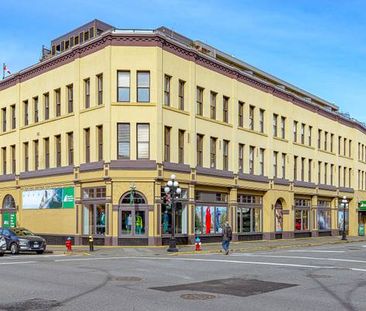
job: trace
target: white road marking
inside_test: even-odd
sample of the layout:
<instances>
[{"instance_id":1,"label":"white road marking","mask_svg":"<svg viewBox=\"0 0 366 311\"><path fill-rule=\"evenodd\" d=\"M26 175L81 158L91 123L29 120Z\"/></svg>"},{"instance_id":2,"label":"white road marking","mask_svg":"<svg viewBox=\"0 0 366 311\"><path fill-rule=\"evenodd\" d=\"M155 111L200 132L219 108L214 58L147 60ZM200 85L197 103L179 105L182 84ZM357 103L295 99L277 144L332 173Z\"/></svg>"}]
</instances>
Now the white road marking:
<instances>
[{"instance_id":1,"label":"white road marking","mask_svg":"<svg viewBox=\"0 0 366 311\"><path fill-rule=\"evenodd\" d=\"M26 261L20 262L22 261L18 261L16 262L0 262L0 265L12 265L21 264L25 264L36 263L36 261Z\"/></svg>"},{"instance_id":2,"label":"white road marking","mask_svg":"<svg viewBox=\"0 0 366 311\"><path fill-rule=\"evenodd\" d=\"M61 254L53 255L52 254L48 255L35 255L27 254L27 255L15 256L10 256L5 258L9 259L13 259L26 258L35 258L39 259L46 258L59 257L63 257L67 256L65 254Z\"/></svg>"},{"instance_id":3,"label":"white road marking","mask_svg":"<svg viewBox=\"0 0 366 311\"><path fill-rule=\"evenodd\" d=\"M357 271L366 272L366 269L352 268L350 268L350 270L355 271Z\"/></svg>"},{"instance_id":4,"label":"white road marking","mask_svg":"<svg viewBox=\"0 0 366 311\"><path fill-rule=\"evenodd\" d=\"M298 252L315 253L344 253L347 251L335 250L288 250L285 252Z\"/></svg>"},{"instance_id":5,"label":"white road marking","mask_svg":"<svg viewBox=\"0 0 366 311\"><path fill-rule=\"evenodd\" d=\"M348 259L328 258L315 257L301 256L293 256L277 255L257 254L232 254L232 256L241 257L259 257L278 258L284 258L288 259L292 258L297 259L319 260L328 261L347 262L357 263L361 263L366 264L366 261L360 260Z\"/></svg>"}]
</instances>

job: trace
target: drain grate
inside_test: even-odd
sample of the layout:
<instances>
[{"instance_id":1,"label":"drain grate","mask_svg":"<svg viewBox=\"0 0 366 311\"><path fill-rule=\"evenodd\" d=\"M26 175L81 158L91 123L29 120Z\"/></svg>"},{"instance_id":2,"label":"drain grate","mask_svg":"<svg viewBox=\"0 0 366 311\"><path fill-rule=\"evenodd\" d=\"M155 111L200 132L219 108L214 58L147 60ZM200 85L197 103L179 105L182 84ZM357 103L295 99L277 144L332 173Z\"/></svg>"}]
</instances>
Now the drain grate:
<instances>
[{"instance_id":1,"label":"drain grate","mask_svg":"<svg viewBox=\"0 0 366 311\"><path fill-rule=\"evenodd\" d=\"M216 298L216 296L215 295L205 294L200 294L194 293L196 294L184 294L180 296L182 298L188 300L208 300Z\"/></svg>"},{"instance_id":2,"label":"drain grate","mask_svg":"<svg viewBox=\"0 0 366 311\"><path fill-rule=\"evenodd\" d=\"M142 278L133 276L122 276L120 277L115 277L112 279L113 281L128 282L137 282L142 281Z\"/></svg>"},{"instance_id":3,"label":"drain grate","mask_svg":"<svg viewBox=\"0 0 366 311\"><path fill-rule=\"evenodd\" d=\"M47 311L55 307L62 306L60 305L62 304L55 300L50 300L34 298L32 299L26 300L24 301L5 304L0 304L0 310L11 311L31 311L35 310L40 311Z\"/></svg>"},{"instance_id":4,"label":"drain grate","mask_svg":"<svg viewBox=\"0 0 366 311\"><path fill-rule=\"evenodd\" d=\"M269 292L284 289L298 285L294 284L291 284L272 282L253 279L230 278L228 279L219 279L195 283L168 286L160 287L154 287L150 289L168 292L182 291L203 292L236 296L241 297L245 297Z\"/></svg>"}]
</instances>

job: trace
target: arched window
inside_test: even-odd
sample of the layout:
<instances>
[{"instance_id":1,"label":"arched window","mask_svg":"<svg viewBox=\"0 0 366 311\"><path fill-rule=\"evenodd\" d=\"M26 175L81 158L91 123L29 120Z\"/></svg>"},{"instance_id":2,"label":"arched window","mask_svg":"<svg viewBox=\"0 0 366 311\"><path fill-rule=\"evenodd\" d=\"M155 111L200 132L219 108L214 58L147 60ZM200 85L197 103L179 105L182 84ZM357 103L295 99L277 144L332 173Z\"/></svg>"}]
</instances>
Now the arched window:
<instances>
[{"instance_id":1,"label":"arched window","mask_svg":"<svg viewBox=\"0 0 366 311\"><path fill-rule=\"evenodd\" d=\"M283 209L282 202L279 198L276 202L275 207L275 231L278 232L282 232L283 230Z\"/></svg>"},{"instance_id":2,"label":"arched window","mask_svg":"<svg viewBox=\"0 0 366 311\"><path fill-rule=\"evenodd\" d=\"M5 209L15 209L16 205L15 207L15 202L14 198L10 195L6 195L3 201L3 203L2 208Z\"/></svg>"},{"instance_id":3,"label":"arched window","mask_svg":"<svg viewBox=\"0 0 366 311\"><path fill-rule=\"evenodd\" d=\"M134 204L132 205L139 204L146 204L146 201L143 195L138 192L134 191L131 191L127 192L123 195L122 196L120 200L120 204Z\"/></svg>"}]
</instances>

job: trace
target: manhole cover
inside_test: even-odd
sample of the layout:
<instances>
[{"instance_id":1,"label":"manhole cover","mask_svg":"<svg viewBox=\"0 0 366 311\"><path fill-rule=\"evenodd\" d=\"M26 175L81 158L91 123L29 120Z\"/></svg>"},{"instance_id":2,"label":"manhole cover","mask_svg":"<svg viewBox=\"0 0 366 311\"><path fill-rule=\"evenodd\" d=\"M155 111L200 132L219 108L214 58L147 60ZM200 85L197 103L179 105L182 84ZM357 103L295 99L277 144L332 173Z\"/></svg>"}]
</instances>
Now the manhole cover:
<instances>
[{"instance_id":1,"label":"manhole cover","mask_svg":"<svg viewBox=\"0 0 366 311\"><path fill-rule=\"evenodd\" d=\"M28 311L32 310L43 311L47 311L55 307L62 306L60 305L62 304L55 300L50 300L34 298L28 300L17 302L5 304L0 304L0 310L13 311Z\"/></svg>"},{"instance_id":2,"label":"manhole cover","mask_svg":"<svg viewBox=\"0 0 366 311\"><path fill-rule=\"evenodd\" d=\"M187 300L207 300L216 298L216 296L215 295L205 294L184 294L180 296L180 297Z\"/></svg>"},{"instance_id":3,"label":"manhole cover","mask_svg":"<svg viewBox=\"0 0 366 311\"><path fill-rule=\"evenodd\" d=\"M113 279L114 281L129 282L137 282L142 280L143 279L139 277L129 276L123 276L119 277L114 277Z\"/></svg>"}]
</instances>

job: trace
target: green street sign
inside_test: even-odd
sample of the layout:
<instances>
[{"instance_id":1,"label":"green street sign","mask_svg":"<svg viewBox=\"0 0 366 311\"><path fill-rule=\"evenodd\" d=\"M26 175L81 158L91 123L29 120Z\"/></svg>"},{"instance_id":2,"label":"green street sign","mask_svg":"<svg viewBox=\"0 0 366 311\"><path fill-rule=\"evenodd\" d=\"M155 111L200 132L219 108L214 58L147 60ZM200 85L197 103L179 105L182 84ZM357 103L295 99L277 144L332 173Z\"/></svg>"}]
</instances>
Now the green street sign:
<instances>
[{"instance_id":1,"label":"green street sign","mask_svg":"<svg viewBox=\"0 0 366 311\"><path fill-rule=\"evenodd\" d=\"M362 211L366 211L366 201L360 201L359 204L359 210Z\"/></svg>"},{"instance_id":2,"label":"green street sign","mask_svg":"<svg viewBox=\"0 0 366 311\"><path fill-rule=\"evenodd\" d=\"M16 213L5 212L4 214L3 212L3 227L6 228L12 228L16 227Z\"/></svg>"}]
</instances>

